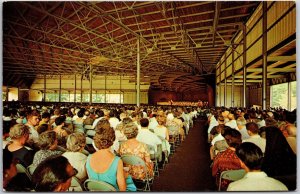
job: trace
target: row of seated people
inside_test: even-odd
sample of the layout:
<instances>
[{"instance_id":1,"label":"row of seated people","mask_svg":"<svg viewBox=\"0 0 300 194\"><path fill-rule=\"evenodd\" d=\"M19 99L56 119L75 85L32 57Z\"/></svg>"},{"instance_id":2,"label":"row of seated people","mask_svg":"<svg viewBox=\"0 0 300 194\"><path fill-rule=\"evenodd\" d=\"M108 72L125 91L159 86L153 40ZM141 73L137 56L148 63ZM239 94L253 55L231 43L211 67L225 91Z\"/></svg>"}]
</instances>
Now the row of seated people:
<instances>
[{"instance_id":1,"label":"row of seated people","mask_svg":"<svg viewBox=\"0 0 300 194\"><path fill-rule=\"evenodd\" d=\"M271 111L267 113L265 119L257 119L257 113L251 109L247 111L224 110L220 109L212 114L208 114L209 119L208 136L208 140L211 144L210 151L210 156L212 160L212 175L215 179L217 187L221 190L254 191L263 191L296 190L296 135L295 116L286 117L285 124L278 122ZM229 184L231 180L220 179L222 172L230 170L236 170L238 169L244 169L249 173L239 182ZM284 131L288 132L286 137ZM253 181L252 185L249 180ZM244 183L246 179L249 181Z\"/></svg>"},{"instance_id":2,"label":"row of seated people","mask_svg":"<svg viewBox=\"0 0 300 194\"><path fill-rule=\"evenodd\" d=\"M147 171L152 179L154 175L153 164L150 157L151 152L148 145L153 145L155 153L158 144L162 144L162 150L166 159L170 152L169 139L172 138L166 125L167 123L176 124L173 120L175 118L171 112L167 113L161 110L153 113L151 118L131 119L141 114L132 113L131 118L124 114L121 122L114 126L107 118L103 117L99 119L95 128L95 133L92 137L92 149L85 150L88 136L80 131L75 131L65 126L66 120L65 116L57 116L52 124L47 121L49 117L45 120L41 120L42 124L39 126L39 113L35 110L29 112L26 118L27 124L16 124L11 127L8 132L10 140L3 145L6 151L12 153L14 161L16 160L25 167L29 166L34 169L39 169L38 167L48 159L54 156L61 155L67 158L72 167L77 170L76 176L82 184L87 178L94 179L100 179L111 184L118 190L122 190L135 191L136 189L131 177L138 180L144 178L145 172L139 167L128 166L129 170L123 172L123 163L118 156L127 155L135 155L143 159L147 166ZM35 170L33 174L32 184L17 186L20 182L19 177L4 187L7 191L12 190L25 191L25 187L30 190L42 191L43 186L39 187L35 185L46 177L41 177L42 172L37 172ZM111 179L104 173L113 174L117 171L117 176ZM152 120L153 132L149 131L149 120ZM179 111L174 111L175 115L180 116ZM183 123L180 119L182 128L178 127L178 131L183 128ZM34 132L37 136L29 138ZM49 125L43 129L39 129L44 125ZM115 142L119 143L118 147L114 146ZM4 134L4 139L7 139L7 134ZM6 117L5 121L10 121ZM65 142L60 140L65 138ZM26 184L26 180L21 183ZM48 112L44 112L43 115Z\"/></svg>"}]
</instances>

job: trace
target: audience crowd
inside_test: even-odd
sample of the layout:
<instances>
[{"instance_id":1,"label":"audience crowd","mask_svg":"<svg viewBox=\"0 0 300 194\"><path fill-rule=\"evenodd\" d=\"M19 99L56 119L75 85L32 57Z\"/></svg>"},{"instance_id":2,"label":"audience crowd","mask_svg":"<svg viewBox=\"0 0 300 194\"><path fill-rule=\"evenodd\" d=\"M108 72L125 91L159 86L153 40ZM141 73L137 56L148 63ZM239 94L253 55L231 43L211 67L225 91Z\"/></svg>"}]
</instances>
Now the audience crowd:
<instances>
[{"instance_id":1,"label":"audience crowd","mask_svg":"<svg viewBox=\"0 0 300 194\"><path fill-rule=\"evenodd\" d=\"M244 108L231 108L220 107L208 109L205 112L208 118L208 142L211 144L210 151L212 175L215 179L216 185L222 191L284 191L296 189L296 135L297 131L296 124L296 110L291 112L281 109L275 109L261 110L252 108L248 109ZM228 179L220 178L221 173L227 171L233 172L240 169L245 169L246 175L240 180L232 182Z\"/></svg>"},{"instance_id":2,"label":"audience crowd","mask_svg":"<svg viewBox=\"0 0 300 194\"><path fill-rule=\"evenodd\" d=\"M73 185L74 179L82 186L86 180L102 181L111 185L118 191L135 191L142 188L137 188L138 180L144 180L147 172L152 183L155 176L155 168L163 168L171 152L171 146L177 146L185 137L193 124L193 119L197 117L198 112L197 107L180 107L170 106L166 107L156 106L143 106L139 107L122 105L100 105L50 104L41 106L32 104L9 104L3 108L3 146L5 169L4 190L9 191L82 191L83 187L79 188ZM139 156L145 163L148 168L144 169L137 165L125 165L121 159L123 155ZM30 174L23 183L12 180L19 175L23 176L27 173L16 172L16 165L20 165ZM170 122L177 126L176 133L171 134L166 121L172 115ZM177 144L170 145L171 138L178 140Z\"/></svg>"},{"instance_id":3,"label":"audience crowd","mask_svg":"<svg viewBox=\"0 0 300 194\"><path fill-rule=\"evenodd\" d=\"M207 119L207 140L210 145L211 171L216 183L216 187L223 191L281 191L296 189L296 156L297 152L296 139L296 111L291 112L281 109L274 109L262 110L250 108L233 108L217 107L213 108L172 106L143 106L139 107L127 105L107 105L49 104L44 106L31 104L7 104L3 109L3 186L5 191L70 191L75 178L81 185L88 179L109 183L118 191L135 191L139 189L137 182L145 179L146 170L151 180L154 180L156 165L162 167L168 160L169 155L173 153L180 142L184 141L193 125L195 118L200 117ZM245 169L245 177L233 182L220 177L223 171ZM121 158L125 155L132 155L137 156L145 162L147 169L138 166L124 164ZM18 165L28 169L31 177L21 177L25 174L19 172L16 167Z\"/></svg>"}]
</instances>

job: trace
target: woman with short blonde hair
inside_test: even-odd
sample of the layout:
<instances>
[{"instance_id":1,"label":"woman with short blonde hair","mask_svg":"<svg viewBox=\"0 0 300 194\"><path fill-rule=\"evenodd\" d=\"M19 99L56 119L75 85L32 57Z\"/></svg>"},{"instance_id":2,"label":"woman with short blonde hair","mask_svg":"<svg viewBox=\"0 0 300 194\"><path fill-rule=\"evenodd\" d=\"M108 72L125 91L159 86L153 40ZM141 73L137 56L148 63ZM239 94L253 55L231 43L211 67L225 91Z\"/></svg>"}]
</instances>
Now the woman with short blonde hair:
<instances>
[{"instance_id":1,"label":"woman with short blonde hair","mask_svg":"<svg viewBox=\"0 0 300 194\"><path fill-rule=\"evenodd\" d=\"M29 138L30 131L28 126L23 124L15 124L10 130L9 135L11 139L11 143L10 141L6 146L5 149L12 153L14 159L18 160L20 164L21 164L25 167L29 166L32 162L33 161L34 151L29 148L26 147L25 144Z\"/></svg>"},{"instance_id":2,"label":"woman with short blonde hair","mask_svg":"<svg viewBox=\"0 0 300 194\"><path fill-rule=\"evenodd\" d=\"M76 152L81 151L83 150L86 144L86 137L83 133L77 132L72 134L71 134L67 137L67 141L66 145L68 150L72 152Z\"/></svg>"}]
</instances>

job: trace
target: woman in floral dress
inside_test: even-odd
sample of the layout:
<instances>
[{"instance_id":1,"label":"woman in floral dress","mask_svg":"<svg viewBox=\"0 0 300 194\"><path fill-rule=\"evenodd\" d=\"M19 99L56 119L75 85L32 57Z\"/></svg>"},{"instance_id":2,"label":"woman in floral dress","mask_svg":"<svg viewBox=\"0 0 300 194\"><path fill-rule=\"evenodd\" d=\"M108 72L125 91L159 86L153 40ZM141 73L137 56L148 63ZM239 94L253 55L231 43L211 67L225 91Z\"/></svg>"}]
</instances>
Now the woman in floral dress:
<instances>
[{"instance_id":1,"label":"woman in floral dress","mask_svg":"<svg viewBox=\"0 0 300 194\"><path fill-rule=\"evenodd\" d=\"M150 178L154 177L153 167L153 163L152 163L147 145L135 139L138 133L138 129L136 124L132 122L127 124L124 127L124 134L126 135L127 139L127 140L120 145L120 147L119 152L121 156L124 155L134 155L139 157L145 161ZM141 180L145 179L146 173L143 167L141 166L136 166L128 165L129 169L129 174L133 177L131 178Z\"/></svg>"}]
</instances>

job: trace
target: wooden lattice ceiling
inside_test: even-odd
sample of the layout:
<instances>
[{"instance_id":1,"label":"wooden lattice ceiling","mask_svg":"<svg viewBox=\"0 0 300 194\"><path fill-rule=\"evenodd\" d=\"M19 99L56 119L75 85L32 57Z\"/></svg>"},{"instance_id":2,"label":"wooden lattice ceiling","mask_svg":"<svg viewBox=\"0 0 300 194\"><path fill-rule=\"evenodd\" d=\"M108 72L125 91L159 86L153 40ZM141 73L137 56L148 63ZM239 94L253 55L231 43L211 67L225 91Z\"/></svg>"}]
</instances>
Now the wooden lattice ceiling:
<instances>
[{"instance_id":1,"label":"wooden lattice ceiling","mask_svg":"<svg viewBox=\"0 0 300 194\"><path fill-rule=\"evenodd\" d=\"M214 73L216 64L226 49L226 45L240 29L240 25L246 21L260 2L248 1L190 1L166 1L160 2L156 1L146 2L139 1L133 2L93 2L67 1L47 2L43 1L27 2L22 1L18 2L3 2L3 69L4 75L19 75L27 79L33 79L38 75L44 74L51 75L65 75L80 74L84 72L89 64L93 64L93 75L136 75L137 39L140 38L141 60L141 76L150 77L152 87L167 88L171 90L181 91L201 89L206 86L203 74Z\"/></svg>"}]
</instances>

